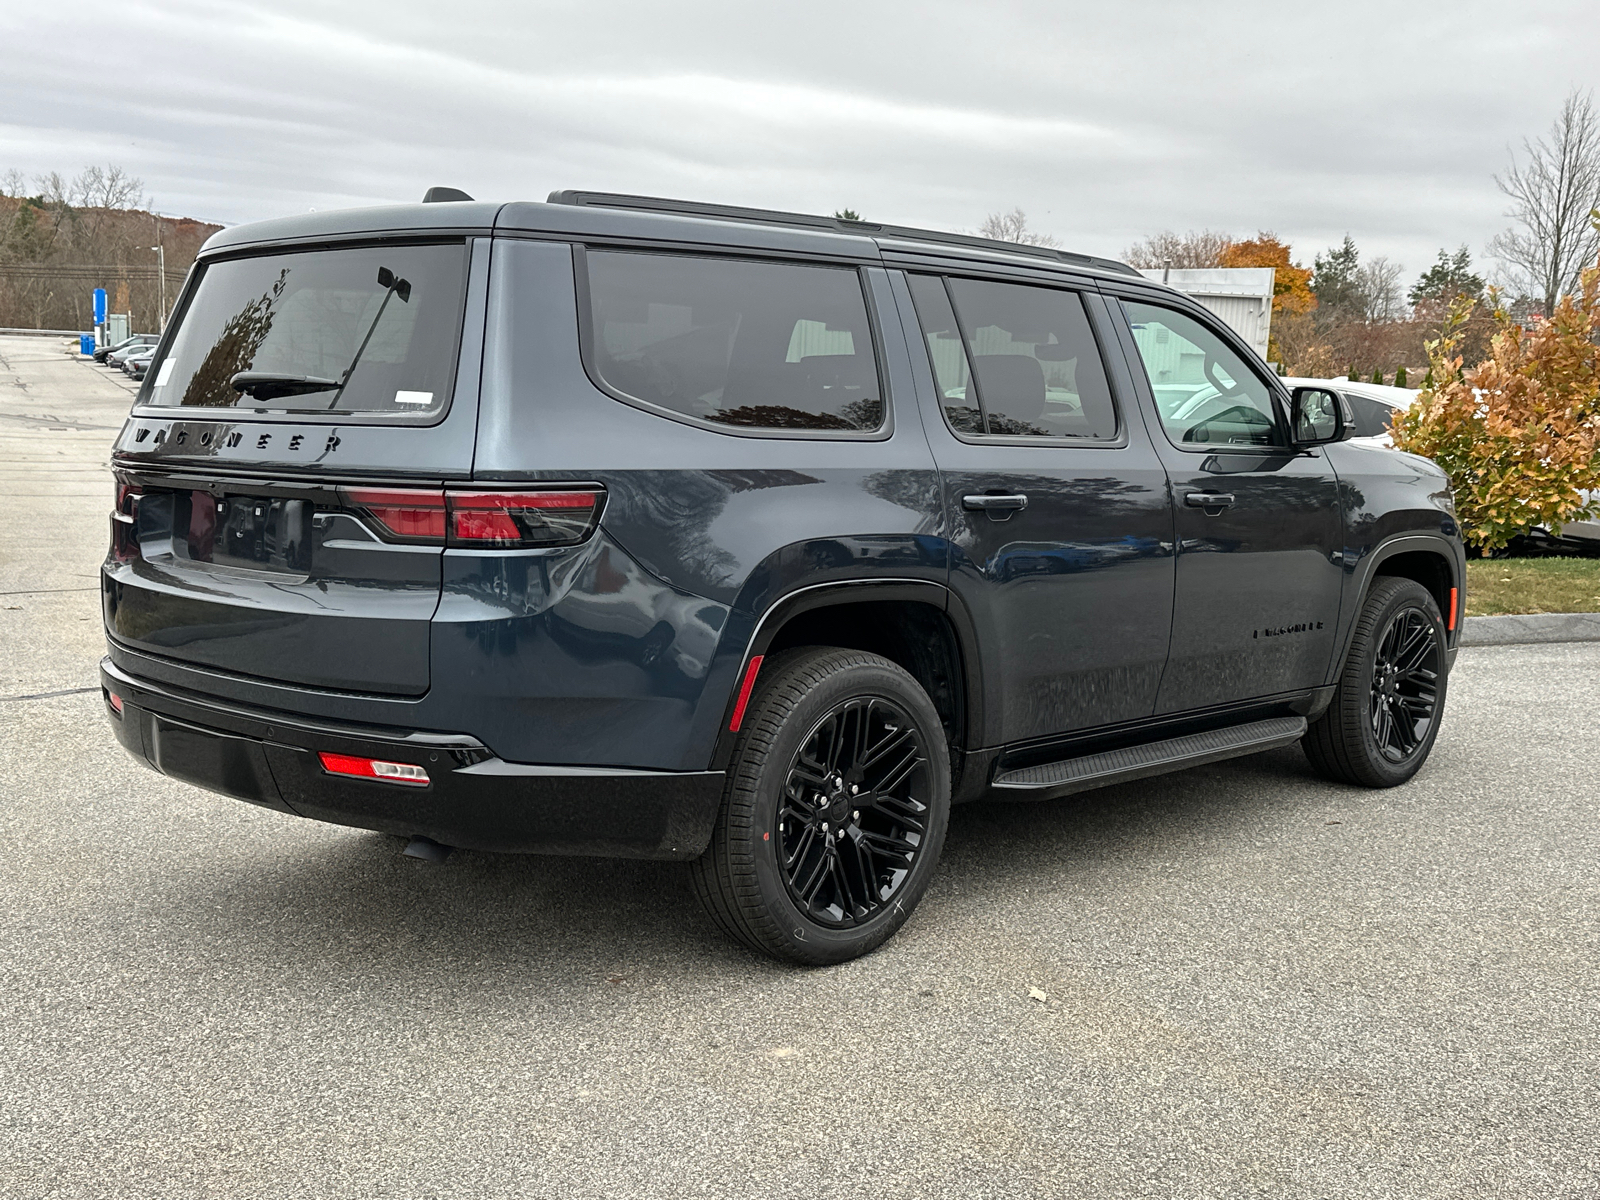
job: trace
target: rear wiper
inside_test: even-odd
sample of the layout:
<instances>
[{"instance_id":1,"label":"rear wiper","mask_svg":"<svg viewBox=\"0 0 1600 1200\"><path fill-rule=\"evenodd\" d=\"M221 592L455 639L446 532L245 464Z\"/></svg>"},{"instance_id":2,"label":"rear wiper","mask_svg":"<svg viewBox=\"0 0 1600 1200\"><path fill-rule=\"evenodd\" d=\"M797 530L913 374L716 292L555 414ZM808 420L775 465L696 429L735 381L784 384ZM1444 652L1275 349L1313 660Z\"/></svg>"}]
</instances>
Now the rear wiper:
<instances>
[{"instance_id":1,"label":"rear wiper","mask_svg":"<svg viewBox=\"0 0 1600 1200\"><path fill-rule=\"evenodd\" d=\"M232 376L230 382L233 389L263 401L289 396L294 396L339 389L342 385L336 380L312 376L259 371L241 371Z\"/></svg>"}]
</instances>

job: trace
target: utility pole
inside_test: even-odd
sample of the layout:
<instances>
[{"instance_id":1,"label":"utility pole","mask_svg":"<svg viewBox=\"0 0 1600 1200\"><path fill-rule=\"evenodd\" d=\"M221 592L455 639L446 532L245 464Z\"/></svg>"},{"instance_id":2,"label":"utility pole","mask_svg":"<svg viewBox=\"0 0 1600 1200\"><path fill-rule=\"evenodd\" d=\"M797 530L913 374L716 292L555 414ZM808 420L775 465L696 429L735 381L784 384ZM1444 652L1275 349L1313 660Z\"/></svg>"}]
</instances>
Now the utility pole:
<instances>
[{"instance_id":1,"label":"utility pole","mask_svg":"<svg viewBox=\"0 0 1600 1200\"><path fill-rule=\"evenodd\" d=\"M159 245L149 248L158 254L159 297L160 301L158 328L158 333L164 333L166 314L165 278L164 263L164 246Z\"/></svg>"}]
</instances>

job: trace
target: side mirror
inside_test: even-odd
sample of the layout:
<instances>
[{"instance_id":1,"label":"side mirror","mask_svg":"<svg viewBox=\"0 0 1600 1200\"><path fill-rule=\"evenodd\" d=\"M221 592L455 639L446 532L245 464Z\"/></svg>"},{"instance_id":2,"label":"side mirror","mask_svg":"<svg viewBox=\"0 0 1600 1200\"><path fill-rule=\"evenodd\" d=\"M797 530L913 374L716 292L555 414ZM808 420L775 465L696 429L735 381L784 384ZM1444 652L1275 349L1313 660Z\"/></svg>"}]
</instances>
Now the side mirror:
<instances>
[{"instance_id":1,"label":"side mirror","mask_svg":"<svg viewBox=\"0 0 1600 1200\"><path fill-rule=\"evenodd\" d=\"M1291 427L1294 444L1301 447L1325 444L1347 439L1353 432L1353 417L1342 397L1329 389L1303 386L1293 389L1291 404Z\"/></svg>"}]
</instances>

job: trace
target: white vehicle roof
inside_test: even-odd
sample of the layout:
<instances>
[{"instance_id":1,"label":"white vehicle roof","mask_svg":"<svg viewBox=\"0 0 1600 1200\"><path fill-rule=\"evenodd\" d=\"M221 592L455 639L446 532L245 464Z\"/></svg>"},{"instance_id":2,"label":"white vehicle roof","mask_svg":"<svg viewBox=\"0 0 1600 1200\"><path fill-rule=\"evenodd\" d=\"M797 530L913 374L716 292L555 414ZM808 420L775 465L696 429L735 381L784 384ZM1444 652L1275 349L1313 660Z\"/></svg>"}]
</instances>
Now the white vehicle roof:
<instances>
[{"instance_id":1,"label":"white vehicle roof","mask_svg":"<svg viewBox=\"0 0 1600 1200\"><path fill-rule=\"evenodd\" d=\"M1291 389L1298 386L1319 386L1356 394L1387 404L1395 409L1408 409L1420 395L1420 389L1403 388L1354 380L1343 377L1332 379L1317 379L1298 377L1283 377L1282 382Z\"/></svg>"}]
</instances>

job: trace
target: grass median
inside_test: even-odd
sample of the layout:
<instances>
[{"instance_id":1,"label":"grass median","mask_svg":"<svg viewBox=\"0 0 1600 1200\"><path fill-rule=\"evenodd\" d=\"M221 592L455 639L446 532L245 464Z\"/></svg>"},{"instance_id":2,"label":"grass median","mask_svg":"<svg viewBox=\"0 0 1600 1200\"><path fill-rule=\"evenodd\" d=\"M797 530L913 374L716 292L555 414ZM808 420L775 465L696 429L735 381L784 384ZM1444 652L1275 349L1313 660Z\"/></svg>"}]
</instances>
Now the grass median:
<instances>
[{"instance_id":1,"label":"grass median","mask_svg":"<svg viewBox=\"0 0 1600 1200\"><path fill-rule=\"evenodd\" d=\"M1600 612L1600 559L1527 558L1523 559L1471 560L1467 563L1467 616L1540 613Z\"/></svg>"}]
</instances>

